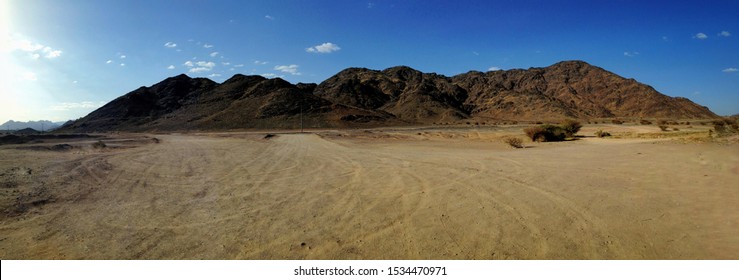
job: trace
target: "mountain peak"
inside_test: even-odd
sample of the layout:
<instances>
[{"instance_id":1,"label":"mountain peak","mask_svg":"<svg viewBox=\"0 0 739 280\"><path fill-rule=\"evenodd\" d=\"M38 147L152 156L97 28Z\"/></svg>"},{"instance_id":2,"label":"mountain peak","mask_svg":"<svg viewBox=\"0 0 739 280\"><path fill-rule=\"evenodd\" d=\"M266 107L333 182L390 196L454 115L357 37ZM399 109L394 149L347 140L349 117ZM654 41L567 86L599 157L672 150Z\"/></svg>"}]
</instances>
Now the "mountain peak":
<instances>
[{"instance_id":1,"label":"mountain peak","mask_svg":"<svg viewBox=\"0 0 739 280\"><path fill-rule=\"evenodd\" d=\"M581 60L561 61L547 67L483 72L473 71L451 77L422 72L407 66L394 66L381 71L364 68L347 68L318 84L292 84L280 78L267 79L263 77L237 74L220 84L204 78L191 78L183 74L169 78L149 88L141 88L111 102L65 128L78 131L270 128L293 128L299 126L300 112L306 113L304 121L316 127L345 127L452 122L468 119L495 120L553 120L567 118L583 119L624 117L663 118L713 118L717 116L709 110L686 99L666 96L647 85L620 76Z\"/></svg>"}]
</instances>

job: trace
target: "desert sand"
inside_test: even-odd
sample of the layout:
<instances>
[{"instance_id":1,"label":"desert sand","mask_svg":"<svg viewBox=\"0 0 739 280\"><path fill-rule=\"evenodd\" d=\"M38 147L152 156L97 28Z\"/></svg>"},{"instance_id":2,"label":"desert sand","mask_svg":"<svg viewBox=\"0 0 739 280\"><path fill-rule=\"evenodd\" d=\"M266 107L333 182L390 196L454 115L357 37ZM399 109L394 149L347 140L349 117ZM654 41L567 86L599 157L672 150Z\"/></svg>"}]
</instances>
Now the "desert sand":
<instances>
[{"instance_id":1,"label":"desert sand","mask_svg":"<svg viewBox=\"0 0 739 280\"><path fill-rule=\"evenodd\" d=\"M44 143L0 146L0 259L739 259L739 145L727 143L687 143L666 139L629 137L600 139L592 137L560 143L525 143L526 149L513 149L500 141L501 135L522 133L520 127L494 128L422 128L325 131L306 133L277 133L265 139L265 132L204 133L145 135L107 135L103 150L90 147L94 140L65 141L76 148L60 151L33 148L58 143ZM657 127L624 126L623 133L658 131ZM582 134L591 135L598 127L586 126Z\"/></svg>"}]
</instances>

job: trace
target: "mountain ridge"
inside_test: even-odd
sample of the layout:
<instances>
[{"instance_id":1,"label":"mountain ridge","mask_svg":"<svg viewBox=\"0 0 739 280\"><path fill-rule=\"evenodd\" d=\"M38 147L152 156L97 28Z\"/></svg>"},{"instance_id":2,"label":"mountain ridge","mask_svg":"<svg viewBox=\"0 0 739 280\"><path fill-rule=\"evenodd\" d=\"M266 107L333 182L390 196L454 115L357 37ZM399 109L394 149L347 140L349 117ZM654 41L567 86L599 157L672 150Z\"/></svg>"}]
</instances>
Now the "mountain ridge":
<instances>
[{"instance_id":1,"label":"mountain ridge","mask_svg":"<svg viewBox=\"0 0 739 280\"><path fill-rule=\"evenodd\" d=\"M292 84L282 79L237 74L220 84L206 78L191 78L184 74L171 77L149 87L141 87L118 98L73 123L64 126L63 130L82 132L119 130L123 131L214 130L250 128L297 128L301 126L332 128L426 124L473 119L526 121L571 118L579 119L628 117L649 118L717 118L716 114L686 98L667 96L646 85L581 61L563 61L547 67L490 71L486 72L472 71L450 77L433 73L425 73L406 66L397 66L379 70L356 67L347 68L318 84Z\"/></svg>"}]
</instances>

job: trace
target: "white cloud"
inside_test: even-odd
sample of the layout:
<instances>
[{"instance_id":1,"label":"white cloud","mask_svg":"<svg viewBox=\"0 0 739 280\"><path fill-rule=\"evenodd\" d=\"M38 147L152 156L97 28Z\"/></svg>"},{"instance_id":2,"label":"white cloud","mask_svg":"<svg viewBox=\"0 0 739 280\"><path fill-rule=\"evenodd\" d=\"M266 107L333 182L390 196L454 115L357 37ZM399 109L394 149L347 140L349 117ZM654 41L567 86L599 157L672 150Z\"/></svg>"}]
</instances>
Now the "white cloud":
<instances>
[{"instance_id":1,"label":"white cloud","mask_svg":"<svg viewBox=\"0 0 739 280\"><path fill-rule=\"evenodd\" d=\"M730 37L731 35L731 33L727 31L722 31L717 35L720 37Z\"/></svg>"},{"instance_id":2,"label":"white cloud","mask_svg":"<svg viewBox=\"0 0 739 280\"><path fill-rule=\"evenodd\" d=\"M640 54L639 52L624 52L623 55L627 57L634 57Z\"/></svg>"},{"instance_id":3,"label":"white cloud","mask_svg":"<svg viewBox=\"0 0 739 280\"><path fill-rule=\"evenodd\" d=\"M727 73L739 72L739 69L735 68L731 67L733 68L727 68L721 71Z\"/></svg>"},{"instance_id":4,"label":"white cloud","mask_svg":"<svg viewBox=\"0 0 739 280\"><path fill-rule=\"evenodd\" d=\"M45 56L47 58L55 58L61 56L62 52L61 50L54 50L47 52Z\"/></svg>"},{"instance_id":5,"label":"white cloud","mask_svg":"<svg viewBox=\"0 0 739 280\"><path fill-rule=\"evenodd\" d=\"M703 40L703 39L707 39L709 37L706 34L702 33L698 33L693 37L695 38Z\"/></svg>"},{"instance_id":6,"label":"white cloud","mask_svg":"<svg viewBox=\"0 0 739 280\"><path fill-rule=\"evenodd\" d=\"M36 43L33 43L28 40L20 40L16 41L12 41L12 45L11 49L16 50L18 50L26 52L34 52L40 50L44 48L44 46Z\"/></svg>"},{"instance_id":7,"label":"white cloud","mask_svg":"<svg viewBox=\"0 0 739 280\"><path fill-rule=\"evenodd\" d=\"M125 55L120 55L120 59L124 59L128 56Z\"/></svg>"},{"instance_id":8,"label":"white cloud","mask_svg":"<svg viewBox=\"0 0 739 280\"><path fill-rule=\"evenodd\" d=\"M276 70L294 75L301 75L300 71L299 73L298 70L298 65L293 64L291 65L282 65L276 66L275 65L274 70Z\"/></svg>"},{"instance_id":9,"label":"white cloud","mask_svg":"<svg viewBox=\"0 0 739 280\"><path fill-rule=\"evenodd\" d=\"M670 39L666 36L663 36L661 37L663 41L668 42L669 40Z\"/></svg>"},{"instance_id":10,"label":"white cloud","mask_svg":"<svg viewBox=\"0 0 739 280\"><path fill-rule=\"evenodd\" d=\"M222 62L221 64L225 66L227 66L231 64L230 62Z\"/></svg>"},{"instance_id":11,"label":"white cloud","mask_svg":"<svg viewBox=\"0 0 739 280\"><path fill-rule=\"evenodd\" d=\"M372 2L368 2L367 7L369 9L373 8L375 5L376 4Z\"/></svg>"},{"instance_id":12,"label":"white cloud","mask_svg":"<svg viewBox=\"0 0 739 280\"><path fill-rule=\"evenodd\" d=\"M269 15L265 15L265 18L269 20L274 20L274 17L273 17Z\"/></svg>"},{"instance_id":13,"label":"white cloud","mask_svg":"<svg viewBox=\"0 0 739 280\"><path fill-rule=\"evenodd\" d=\"M175 68L175 66L174 65L170 65L166 68L170 70L176 69Z\"/></svg>"},{"instance_id":14,"label":"white cloud","mask_svg":"<svg viewBox=\"0 0 739 280\"><path fill-rule=\"evenodd\" d=\"M106 64L110 64L114 62L112 60L108 60L107 59Z\"/></svg>"},{"instance_id":15,"label":"white cloud","mask_svg":"<svg viewBox=\"0 0 739 280\"><path fill-rule=\"evenodd\" d=\"M266 61L255 60L254 63L255 64L260 65L264 65L269 63Z\"/></svg>"},{"instance_id":16,"label":"white cloud","mask_svg":"<svg viewBox=\"0 0 739 280\"><path fill-rule=\"evenodd\" d=\"M495 71L502 70L501 68L493 66L493 67L488 68L488 71Z\"/></svg>"},{"instance_id":17,"label":"white cloud","mask_svg":"<svg viewBox=\"0 0 739 280\"><path fill-rule=\"evenodd\" d=\"M121 63L120 66L123 67L127 65L125 63Z\"/></svg>"},{"instance_id":18,"label":"white cloud","mask_svg":"<svg viewBox=\"0 0 739 280\"><path fill-rule=\"evenodd\" d=\"M177 44L172 42L168 42L163 45L168 48L173 48L177 46Z\"/></svg>"},{"instance_id":19,"label":"white cloud","mask_svg":"<svg viewBox=\"0 0 739 280\"><path fill-rule=\"evenodd\" d=\"M277 75L273 73L266 73L262 74L258 74L266 78L284 78L284 76L282 75Z\"/></svg>"},{"instance_id":20,"label":"white cloud","mask_svg":"<svg viewBox=\"0 0 739 280\"><path fill-rule=\"evenodd\" d=\"M105 105L105 102L98 102L85 101L81 102L66 102L60 103L56 105L52 105L51 108L53 110L60 111L64 111L76 109L95 109Z\"/></svg>"},{"instance_id":21,"label":"white cloud","mask_svg":"<svg viewBox=\"0 0 739 280\"><path fill-rule=\"evenodd\" d=\"M218 52L213 52L211 53L210 54L211 57L215 57L220 53Z\"/></svg>"},{"instance_id":22,"label":"white cloud","mask_svg":"<svg viewBox=\"0 0 739 280\"><path fill-rule=\"evenodd\" d=\"M195 67L190 69L189 72L194 73L198 73L211 71L212 69L205 67Z\"/></svg>"},{"instance_id":23,"label":"white cloud","mask_svg":"<svg viewBox=\"0 0 739 280\"><path fill-rule=\"evenodd\" d=\"M196 66L211 68L215 67L216 64L213 62L200 61L194 64L198 65Z\"/></svg>"},{"instance_id":24,"label":"white cloud","mask_svg":"<svg viewBox=\"0 0 739 280\"><path fill-rule=\"evenodd\" d=\"M184 65L191 68L188 72L194 73L198 73L211 71L216 65L214 62L207 61L200 61L196 62L188 61L183 64Z\"/></svg>"},{"instance_id":25,"label":"white cloud","mask_svg":"<svg viewBox=\"0 0 739 280\"><path fill-rule=\"evenodd\" d=\"M217 77L220 77L221 75L222 74L214 73L207 76L213 78Z\"/></svg>"},{"instance_id":26,"label":"white cloud","mask_svg":"<svg viewBox=\"0 0 739 280\"><path fill-rule=\"evenodd\" d=\"M77 84L78 82L79 81L75 80L71 82L74 84Z\"/></svg>"},{"instance_id":27,"label":"white cloud","mask_svg":"<svg viewBox=\"0 0 739 280\"><path fill-rule=\"evenodd\" d=\"M244 67L244 64L238 64L233 66L236 68L239 68Z\"/></svg>"},{"instance_id":28,"label":"white cloud","mask_svg":"<svg viewBox=\"0 0 739 280\"><path fill-rule=\"evenodd\" d=\"M10 38L9 41L10 50L15 52L15 50L27 53L32 59L38 59L42 56L51 59L61 56L62 52L61 50L54 49L48 46L46 46L23 39L21 40L15 40L14 38ZM4 49L5 45L2 46Z\"/></svg>"},{"instance_id":29,"label":"white cloud","mask_svg":"<svg viewBox=\"0 0 739 280\"><path fill-rule=\"evenodd\" d=\"M479 53L475 51L473 51L472 54L476 56L479 56Z\"/></svg>"},{"instance_id":30,"label":"white cloud","mask_svg":"<svg viewBox=\"0 0 739 280\"><path fill-rule=\"evenodd\" d=\"M212 48L213 46L214 45L204 44L203 47L206 48Z\"/></svg>"},{"instance_id":31,"label":"white cloud","mask_svg":"<svg viewBox=\"0 0 739 280\"><path fill-rule=\"evenodd\" d=\"M306 51L312 53L329 53L340 50L341 49L338 45L328 42L312 47L306 48Z\"/></svg>"}]
</instances>

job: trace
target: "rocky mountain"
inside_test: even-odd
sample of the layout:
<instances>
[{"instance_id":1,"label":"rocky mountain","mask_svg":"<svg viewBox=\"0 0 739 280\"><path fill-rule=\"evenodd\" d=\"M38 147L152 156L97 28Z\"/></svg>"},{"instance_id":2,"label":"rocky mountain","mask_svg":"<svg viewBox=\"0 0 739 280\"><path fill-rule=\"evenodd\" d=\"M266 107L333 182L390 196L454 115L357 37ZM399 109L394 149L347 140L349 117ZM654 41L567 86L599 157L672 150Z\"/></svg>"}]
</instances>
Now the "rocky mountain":
<instances>
[{"instance_id":1,"label":"rocky mountain","mask_svg":"<svg viewBox=\"0 0 739 280\"><path fill-rule=\"evenodd\" d=\"M219 130L247 128L298 128L302 122L305 127L352 127L421 124L456 121L466 119L491 120L541 120L631 117L658 118L717 118L713 112L684 98L666 96L647 85L628 79L581 61L565 61L543 68L517 69L505 71L471 72L449 77L432 73L424 73L405 66L392 67L381 71L362 68L347 68L319 84L292 84L279 78L269 79L259 76L236 75L220 84L204 78L190 78L184 74L166 79L150 87L142 87L118 98L77 121L64 126L62 130L83 131Z\"/></svg>"},{"instance_id":2,"label":"rocky mountain","mask_svg":"<svg viewBox=\"0 0 739 280\"><path fill-rule=\"evenodd\" d=\"M10 120L0 125L0 129L7 130L11 131L24 129L26 128L30 128L37 131L48 131L56 128L61 126L66 122L52 122L47 120L33 121L23 122Z\"/></svg>"}]
</instances>

